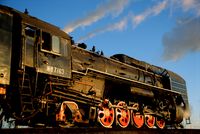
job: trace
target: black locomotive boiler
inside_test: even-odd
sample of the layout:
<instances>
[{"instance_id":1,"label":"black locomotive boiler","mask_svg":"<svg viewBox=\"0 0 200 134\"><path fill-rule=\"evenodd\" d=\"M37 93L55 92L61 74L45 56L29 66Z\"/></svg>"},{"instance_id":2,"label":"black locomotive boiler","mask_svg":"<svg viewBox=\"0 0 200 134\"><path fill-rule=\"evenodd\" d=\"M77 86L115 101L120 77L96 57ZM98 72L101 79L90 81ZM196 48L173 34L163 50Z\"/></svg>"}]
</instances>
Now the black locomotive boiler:
<instances>
[{"instance_id":1,"label":"black locomotive boiler","mask_svg":"<svg viewBox=\"0 0 200 134\"><path fill-rule=\"evenodd\" d=\"M40 124L46 126L59 127L88 126L119 127L123 128L130 127L134 127L138 128L145 127L151 128L155 127L163 129L166 126L179 126L183 120L187 119L184 114L188 107L188 100L185 80L174 72L135 59L123 54L117 54L108 58L98 53L84 49L85 44L75 45L70 36L58 28L50 24L29 15L1 5L0 8L0 106L1 110L0 118L5 120L11 118L15 120L15 127L22 125L33 126Z\"/></svg>"}]
</instances>

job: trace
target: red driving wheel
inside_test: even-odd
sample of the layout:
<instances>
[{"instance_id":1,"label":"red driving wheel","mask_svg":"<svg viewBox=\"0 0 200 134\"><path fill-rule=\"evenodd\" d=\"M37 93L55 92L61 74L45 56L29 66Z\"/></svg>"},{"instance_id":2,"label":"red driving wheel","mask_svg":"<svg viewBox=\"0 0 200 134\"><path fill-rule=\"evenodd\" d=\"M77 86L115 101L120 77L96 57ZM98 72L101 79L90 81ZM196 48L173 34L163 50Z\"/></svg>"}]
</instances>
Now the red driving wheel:
<instances>
[{"instance_id":1,"label":"red driving wheel","mask_svg":"<svg viewBox=\"0 0 200 134\"><path fill-rule=\"evenodd\" d=\"M155 123L155 117L152 115L145 115L145 123L148 128L153 128Z\"/></svg>"},{"instance_id":2,"label":"red driving wheel","mask_svg":"<svg viewBox=\"0 0 200 134\"><path fill-rule=\"evenodd\" d=\"M163 129L165 126L165 120L164 119L160 117L156 117L156 126L161 129Z\"/></svg>"},{"instance_id":3,"label":"red driving wheel","mask_svg":"<svg viewBox=\"0 0 200 134\"><path fill-rule=\"evenodd\" d=\"M145 120L144 122L144 115L143 115L138 112L136 113L132 112L132 119L133 125L137 128L141 128L144 124Z\"/></svg>"},{"instance_id":4,"label":"red driving wheel","mask_svg":"<svg viewBox=\"0 0 200 134\"><path fill-rule=\"evenodd\" d=\"M109 107L105 105L106 106L102 105L100 109L98 109L98 120L100 124L104 127L109 128L111 127L114 121L114 108L109 108Z\"/></svg>"},{"instance_id":5,"label":"red driving wheel","mask_svg":"<svg viewBox=\"0 0 200 134\"><path fill-rule=\"evenodd\" d=\"M118 125L123 128L125 128L129 125L130 121L130 111L128 109L122 108L116 108L116 121L117 125ZM117 104L117 106L121 106L122 107L127 106L125 102L121 101Z\"/></svg>"}]
</instances>

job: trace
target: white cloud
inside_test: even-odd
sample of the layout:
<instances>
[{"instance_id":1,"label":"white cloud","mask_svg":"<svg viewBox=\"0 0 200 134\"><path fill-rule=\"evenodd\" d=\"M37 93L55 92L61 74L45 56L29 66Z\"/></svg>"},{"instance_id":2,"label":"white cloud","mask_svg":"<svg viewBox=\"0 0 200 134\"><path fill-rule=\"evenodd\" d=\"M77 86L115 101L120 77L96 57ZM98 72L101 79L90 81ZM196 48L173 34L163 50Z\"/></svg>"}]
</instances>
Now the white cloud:
<instances>
[{"instance_id":1,"label":"white cloud","mask_svg":"<svg viewBox=\"0 0 200 134\"><path fill-rule=\"evenodd\" d=\"M166 60L177 60L190 53L195 52L199 52L200 50L200 1L198 0L171 0L172 3L173 1L173 6L177 6L175 11L178 10L182 9L184 17L185 18L179 19L178 18L177 23L175 27L169 32L165 33L162 40L164 48L163 58Z\"/></svg>"},{"instance_id":2,"label":"white cloud","mask_svg":"<svg viewBox=\"0 0 200 134\"><path fill-rule=\"evenodd\" d=\"M200 16L200 1L198 0L171 0L171 3L173 3L173 9L175 6L178 7L179 10L180 6L185 13L186 13L190 11L193 11L195 15Z\"/></svg>"},{"instance_id":3,"label":"white cloud","mask_svg":"<svg viewBox=\"0 0 200 134\"><path fill-rule=\"evenodd\" d=\"M168 0L165 0L157 4L152 7L145 10L145 11L138 15L134 16L135 15L130 15L130 14L126 17L124 18L120 21L113 24L111 24L105 27L96 29L89 33L87 35L80 38L79 38L78 42L91 38L97 35L97 34L104 33L110 31L116 30L120 31L124 29L128 23L128 20L131 19L132 19L132 20L134 27L135 27L141 23L143 20L144 22L146 18L150 16L154 16L160 14L167 6L167 4Z\"/></svg>"},{"instance_id":4,"label":"white cloud","mask_svg":"<svg viewBox=\"0 0 200 134\"><path fill-rule=\"evenodd\" d=\"M132 20L134 27L135 27L145 20L147 17L151 16L155 16L159 14L167 7L168 3L167 4L168 0L165 0L152 7L147 9L143 12L135 16L133 16Z\"/></svg>"},{"instance_id":5,"label":"white cloud","mask_svg":"<svg viewBox=\"0 0 200 134\"><path fill-rule=\"evenodd\" d=\"M126 16L124 19L120 20L120 21L113 24L111 24L102 28L101 28L94 30L86 35L82 37L79 38L78 42L80 42L86 40L95 36L99 34L107 32L116 30L121 31L125 29L127 25L128 21L128 19Z\"/></svg>"},{"instance_id":6,"label":"white cloud","mask_svg":"<svg viewBox=\"0 0 200 134\"><path fill-rule=\"evenodd\" d=\"M105 16L110 14L114 16L116 16L120 14L128 4L129 2L129 0L108 0L108 2L103 4L96 8L97 9L89 13L88 14L88 15L84 17L72 22L65 27L64 30L67 33L69 33L75 30L76 28L88 26L95 22L96 22L101 19Z\"/></svg>"},{"instance_id":7,"label":"white cloud","mask_svg":"<svg viewBox=\"0 0 200 134\"><path fill-rule=\"evenodd\" d=\"M182 6L184 10L187 10L194 7L195 6L194 3L195 5L195 0L182 0L181 3L182 1Z\"/></svg>"},{"instance_id":8,"label":"white cloud","mask_svg":"<svg viewBox=\"0 0 200 134\"><path fill-rule=\"evenodd\" d=\"M194 18L196 19L192 19L186 23L177 23L176 27L175 27L169 32L164 34L163 39L164 51L163 56L165 60L177 60L184 56L185 55L192 52L199 52L200 50L200 18Z\"/></svg>"}]
</instances>

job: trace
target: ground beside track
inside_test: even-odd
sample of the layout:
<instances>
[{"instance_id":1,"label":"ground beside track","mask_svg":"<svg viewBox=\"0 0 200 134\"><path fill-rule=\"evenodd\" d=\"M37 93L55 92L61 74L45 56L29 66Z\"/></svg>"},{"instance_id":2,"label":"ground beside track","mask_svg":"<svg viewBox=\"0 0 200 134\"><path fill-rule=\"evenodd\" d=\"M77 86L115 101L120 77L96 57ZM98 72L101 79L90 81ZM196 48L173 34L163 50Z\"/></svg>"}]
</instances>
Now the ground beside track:
<instances>
[{"instance_id":1,"label":"ground beside track","mask_svg":"<svg viewBox=\"0 0 200 134\"><path fill-rule=\"evenodd\" d=\"M73 134L77 133L84 134L200 134L200 129L166 129L162 130L156 129L120 129L116 128L112 129L113 128L108 129L102 128L30 128L26 129L22 128L24 129L0 129L0 134L8 133L9 134L21 133L24 134L40 134L38 133L47 134Z\"/></svg>"}]
</instances>

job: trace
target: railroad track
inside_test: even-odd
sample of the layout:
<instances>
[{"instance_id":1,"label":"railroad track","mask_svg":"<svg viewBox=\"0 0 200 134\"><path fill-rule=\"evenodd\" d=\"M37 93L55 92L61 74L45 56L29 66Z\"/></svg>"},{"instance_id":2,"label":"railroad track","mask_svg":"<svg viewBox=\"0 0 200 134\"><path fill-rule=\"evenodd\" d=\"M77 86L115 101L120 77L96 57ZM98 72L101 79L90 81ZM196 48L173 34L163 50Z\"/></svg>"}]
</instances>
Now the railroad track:
<instances>
[{"instance_id":1,"label":"railroad track","mask_svg":"<svg viewBox=\"0 0 200 134\"><path fill-rule=\"evenodd\" d=\"M107 129L103 128L23 128L19 129L0 129L0 133L7 133L11 134L15 133L32 134L40 133L45 134L77 134L75 133L84 134L198 134L200 133L200 129L162 129L164 130L156 129L136 129L130 128L128 129L112 128Z\"/></svg>"}]
</instances>

